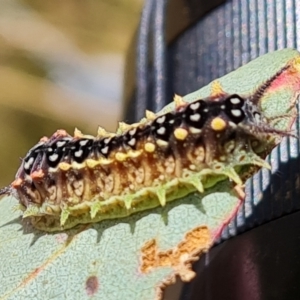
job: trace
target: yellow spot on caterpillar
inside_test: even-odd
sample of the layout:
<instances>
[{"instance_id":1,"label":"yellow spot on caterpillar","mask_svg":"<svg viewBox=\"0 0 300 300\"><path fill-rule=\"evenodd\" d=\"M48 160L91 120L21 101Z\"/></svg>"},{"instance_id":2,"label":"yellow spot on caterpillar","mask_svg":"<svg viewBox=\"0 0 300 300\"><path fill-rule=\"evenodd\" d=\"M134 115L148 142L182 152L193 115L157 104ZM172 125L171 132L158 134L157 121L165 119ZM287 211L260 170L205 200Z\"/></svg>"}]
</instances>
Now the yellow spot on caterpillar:
<instances>
[{"instance_id":1,"label":"yellow spot on caterpillar","mask_svg":"<svg viewBox=\"0 0 300 300\"><path fill-rule=\"evenodd\" d=\"M211 128L216 131L221 131L225 129L227 125L225 121L221 118L219 117L214 118L211 122Z\"/></svg>"},{"instance_id":2,"label":"yellow spot on caterpillar","mask_svg":"<svg viewBox=\"0 0 300 300\"><path fill-rule=\"evenodd\" d=\"M131 158L135 158L141 155L142 151L140 150L137 151L129 150L127 154L127 156Z\"/></svg>"},{"instance_id":3,"label":"yellow spot on caterpillar","mask_svg":"<svg viewBox=\"0 0 300 300\"><path fill-rule=\"evenodd\" d=\"M159 139L156 141L157 145L159 145L160 147L164 147L168 146L168 142L167 142L163 140Z\"/></svg>"},{"instance_id":4,"label":"yellow spot on caterpillar","mask_svg":"<svg viewBox=\"0 0 300 300\"><path fill-rule=\"evenodd\" d=\"M211 95L209 96L213 97L217 97L224 94L223 88L222 87L219 81L216 80L211 83Z\"/></svg>"},{"instance_id":5,"label":"yellow spot on caterpillar","mask_svg":"<svg viewBox=\"0 0 300 300\"><path fill-rule=\"evenodd\" d=\"M68 171L71 167L71 165L65 162L60 162L62 163L59 163L58 167L62 170L64 171Z\"/></svg>"},{"instance_id":6,"label":"yellow spot on caterpillar","mask_svg":"<svg viewBox=\"0 0 300 300\"><path fill-rule=\"evenodd\" d=\"M149 153L153 153L154 152L156 147L155 144L151 143L152 142L148 142L146 143L145 143L144 147L145 151Z\"/></svg>"},{"instance_id":7,"label":"yellow spot on caterpillar","mask_svg":"<svg viewBox=\"0 0 300 300\"><path fill-rule=\"evenodd\" d=\"M145 115L146 115L146 119L150 121L153 121L156 117L155 113L152 112L148 110L146 110Z\"/></svg>"},{"instance_id":8,"label":"yellow spot on caterpillar","mask_svg":"<svg viewBox=\"0 0 300 300\"><path fill-rule=\"evenodd\" d=\"M176 108L179 108L183 106L186 106L187 103L184 101L182 97L176 94L174 96L174 100Z\"/></svg>"},{"instance_id":9,"label":"yellow spot on caterpillar","mask_svg":"<svg viewBox=\"0 0 300 300\"><path fill-rule=\"evenodd\" d=\"M100 158L99 160L99 164L104 165L108 165L112 163L114 161L112 159Z\"/></svg>"},{"instance_id":10,"label":"yellow spot on caterpillar","mask_svg":"<svg viewBox=\"0 0 300 300\"><path fill-rule=\"evenodd\" d=\"M196 128L194 127L190 127L189 129L192 134L197 134L201 133L201 129Z\"/></svg>"},{"instance_id":11,"label":"yellow spot on caterpillar","mask_svg":"<svg viewBox=\"0 0 300 300\"><path fill-rule=\"evenodd\" d=\"M93 168L100 164L100 162L92 159L88 159L86 160L86 164L89 168Z\"/></svg>"},{"instance_id":12,"label":"yellow spot on caterpillar","mask_svg":"<svg viewBox=\"0 0 300 300\"><path fill-rule=\"evenodd\" d=\"M130 150L126 153L120 152L117 152L115 155L116 160L120 162L122 162L126 160L128 158L135 158L141 155L142 151L140 150L137 151Z\"/></svg>"},{"instance_id":13,"label":"yellow spot on caterpillar","mask_svg":"<svg viewBox=\"0 0 300 300\"><path fill-rule=\"evenodd\" d=\"M185 140L188 134L188 131L186 129L182 128L176 128L174 131L174 136L175 136L177 140Z\"/></svg>"},{"instance_id":14,"label":"yellow spot on caterpillar","mask_svg":"<svg viewBox=\"0 0 300 300\"><path fill-rule=\"evenodd\" d=\"M128 156L126 153L119 152L118 151L115 155L116 160L120 162L121 162L125 161Z\"/></svg>"},{"instance_id":15,"label":"yellow spot on caterpillar","mask_svg":"<svg viewBox=\"0 0 300 300\"><path fill-rule=\"evenodd\" d=\"M78 162L73 161L71 166L72 166L73 169L81 169L85 167L86 166L86 162L85 161L81 163L76 163Z\"/></svg>"}]
</instances>

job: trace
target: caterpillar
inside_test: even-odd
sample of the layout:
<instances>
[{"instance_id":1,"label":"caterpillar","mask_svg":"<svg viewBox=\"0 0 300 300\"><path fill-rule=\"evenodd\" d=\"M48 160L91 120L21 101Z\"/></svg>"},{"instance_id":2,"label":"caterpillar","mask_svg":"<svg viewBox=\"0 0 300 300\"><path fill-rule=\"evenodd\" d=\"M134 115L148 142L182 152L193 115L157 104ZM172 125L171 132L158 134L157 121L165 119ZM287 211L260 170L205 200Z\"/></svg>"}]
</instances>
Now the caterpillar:
<instances>
[{"instance_id":1,"label":"caterpillar","mask_svg":"<svg viewBox=\"0 0 300 300\"><path fill-rule=\"evenodd\" d=\"M19 200L19 207L23 212L23 218L29 218L35 228L48 232L64 230L82 223L98 222L105 219L125 217L136 212L150 209L182 197L192 192L202 192L222 180L229 179L237 186L242 186L249 173L249 168L253 170L262 167L271 168L264 159L277 144L282 137L291 135L290 131L277 129L274 125L278 121L273 118L266 116L261 105L261 98L270 87L289 67L282 69L266 82L256 89L254 93L247 95L225 93L218 81L214 82L211 95L188 103L182 97L175 95L173 108L164 109L157 114L146 110L146 117L137 123L129 125L121 122L116 133L110 133L99 127L97 136L84 135L76 128L73 137L63 130L56 131L50 138L44 137L28 151L18 170L14 181L8 186L0 190L0 195L10 194ZM295 111L293 106L289 114L295 116ZM279 119L285 117L285 111Z\"/></svg>"}]
</instances>

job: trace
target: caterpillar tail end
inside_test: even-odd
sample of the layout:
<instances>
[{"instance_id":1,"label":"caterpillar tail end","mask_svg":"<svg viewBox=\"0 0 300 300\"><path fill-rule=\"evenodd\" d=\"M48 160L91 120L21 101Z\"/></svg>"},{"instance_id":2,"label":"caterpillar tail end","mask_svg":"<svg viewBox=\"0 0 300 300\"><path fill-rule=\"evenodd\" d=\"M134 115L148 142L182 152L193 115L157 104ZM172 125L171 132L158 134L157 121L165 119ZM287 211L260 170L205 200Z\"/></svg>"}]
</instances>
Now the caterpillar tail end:
<instances>
[{"instance_id":1,"label":"caterpillar tail end","mask_svg":"<svg viewBox=\"0 0 300 300\"><path fill-rule=\"evenodd\" d=\"M4 187L0 189L0 197L6 195L10 195L12 192L12 188L14 188L10 185L5 187Z\"/></svg>"}]
</instances>

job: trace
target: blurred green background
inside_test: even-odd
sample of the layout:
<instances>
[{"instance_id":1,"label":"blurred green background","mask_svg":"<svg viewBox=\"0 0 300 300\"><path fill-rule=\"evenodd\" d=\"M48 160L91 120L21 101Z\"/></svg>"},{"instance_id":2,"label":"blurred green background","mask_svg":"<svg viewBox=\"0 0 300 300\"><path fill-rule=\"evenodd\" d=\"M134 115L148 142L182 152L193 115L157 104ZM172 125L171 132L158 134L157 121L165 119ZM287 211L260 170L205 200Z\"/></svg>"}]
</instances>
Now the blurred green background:
<instances>
[{"instance_id":1,"label":"blurred green background","mask_svg":"<svg viewBox=\"0 0 300 300\"><path fill-rule=\"evenodd\" d=\"M143 0L86 0L82 1L66 0L0 0L0 134L1 138L0 149L0 186L7 185L12 181L20 164L20 157L24 157L26 153L43 136L50 136L58 129L65 129L71 134L76 126L85 133L96 135L98 124L113 132L122 113L122 88L124 73L125 53L138 25Z\"/></svg>"}]
</instances>

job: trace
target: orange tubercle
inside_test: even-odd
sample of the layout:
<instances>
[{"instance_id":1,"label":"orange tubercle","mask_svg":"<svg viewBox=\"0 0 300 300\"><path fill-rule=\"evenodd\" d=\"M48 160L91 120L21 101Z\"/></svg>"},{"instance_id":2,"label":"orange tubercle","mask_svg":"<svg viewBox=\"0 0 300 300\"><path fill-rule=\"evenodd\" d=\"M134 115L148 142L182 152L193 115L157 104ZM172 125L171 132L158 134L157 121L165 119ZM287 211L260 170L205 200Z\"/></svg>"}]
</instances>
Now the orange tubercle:
<instances>
[{"instance_id":1,"label":"orange tubercle","mask_svg":"<svg viewBox=\"0 0 300 300\"><path fill-rule=\"evenodd\" d=\"M30 174L30 175L33 180L38 179L39 179L43 178L45 174L44 173L42 170L37 170L39 171L35 171Z\"/></svg>"},{"instance_id":2,"label":"orange tubercle","mask_svg":"<svg viewBox=\"0 0 300 300\"><path fill-rule=\"evenodd\" d=\"M16 189L16 188L20 187L23 181L21 178L18 178L12 182L11 185L12 187Z\"/></svg>"}]
</instances>

